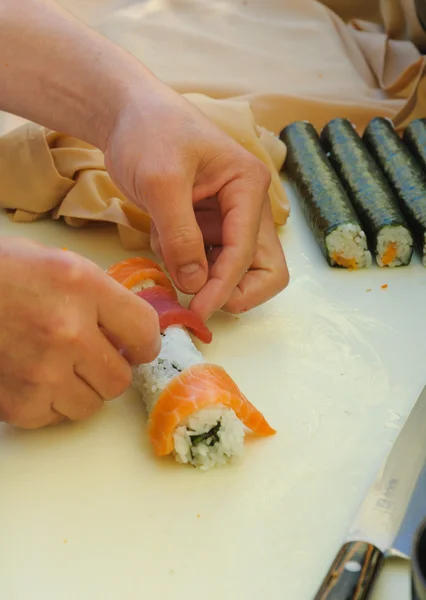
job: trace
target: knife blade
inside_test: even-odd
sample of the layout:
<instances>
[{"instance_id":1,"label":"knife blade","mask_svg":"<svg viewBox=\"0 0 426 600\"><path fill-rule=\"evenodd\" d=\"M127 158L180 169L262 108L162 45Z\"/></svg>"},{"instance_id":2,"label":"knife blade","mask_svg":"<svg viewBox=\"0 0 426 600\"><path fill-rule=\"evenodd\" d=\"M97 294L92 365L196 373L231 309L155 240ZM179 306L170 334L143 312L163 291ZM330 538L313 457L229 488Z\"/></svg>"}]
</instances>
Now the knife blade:
<instances>
[{"instance_id":1,"label":"knife blade","mask_svg":"<svg viewBox=\"0 0 426 600\"><path fill-rule=\"evenodd\" d=\"M422 391L361 505L341 547L314 599L315 600L365 600L369 597L374 581L378 574L384 558L398 538L405 514L426 458L426 385Z\"/></svg>"},{"instance_id":2,"label":"knife blade","mask_svg":"<svg viewBox=\"0 0 426 600\"><path fill-rule=\"evenodd\" d=\"M420 525L426 517L426 462L425 462L415 485L415 488L410 500L401 525L397 535L392 545L387 554L391 556L407 559L411 559L412 547L414 537Z\"/></svg>"}]
</instances>

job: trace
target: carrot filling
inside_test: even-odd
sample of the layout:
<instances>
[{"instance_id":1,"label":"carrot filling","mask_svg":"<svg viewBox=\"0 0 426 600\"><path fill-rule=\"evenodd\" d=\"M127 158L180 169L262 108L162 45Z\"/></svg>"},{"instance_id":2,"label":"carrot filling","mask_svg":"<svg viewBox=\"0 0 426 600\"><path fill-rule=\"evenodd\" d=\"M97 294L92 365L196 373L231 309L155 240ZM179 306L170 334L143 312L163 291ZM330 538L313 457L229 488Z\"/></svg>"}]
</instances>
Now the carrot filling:
<instances>
[{"instance_id":1,"label":"carrot filling","mask_svg":"<svg viewBox=\"0 0 426 600\"><path fill-rule=\"evenodd\" d=\"M387 266L394 261L397 255L397 246L395 242L390 242L388 245L386 250L382 258L382 261L383 265Z\"/></svg>"},{"instance_id":2,"label":"carrot filling","mask_svg":"<svg viewBox=\"0 0 426 600\"><path fill-rule=\"evenodd\" d=\"M347 258L335 252L336 253L333 253L332 257L336 264L343 267L353 270L357 268L356 260L353 258Z\"/></svg>"}]
</instances>

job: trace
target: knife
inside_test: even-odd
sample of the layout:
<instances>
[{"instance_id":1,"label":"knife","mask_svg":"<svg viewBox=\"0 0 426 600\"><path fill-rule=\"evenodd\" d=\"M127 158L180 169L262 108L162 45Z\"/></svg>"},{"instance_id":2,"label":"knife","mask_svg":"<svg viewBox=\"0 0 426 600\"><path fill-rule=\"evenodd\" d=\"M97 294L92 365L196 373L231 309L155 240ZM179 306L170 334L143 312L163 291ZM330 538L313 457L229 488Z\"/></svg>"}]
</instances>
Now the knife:
<instances>
[{"instance_id":1,"label":"knife","mask_svg":"<svg viewBox=\"0 0 426 600\"><path fill-rule=\"evenodd\" d=\"M366 600L369 596L385 556L394 551L398 552L397 544L402 548L401 553L409 555L411 540L408 539L413 526L412 520L407 517L411 503L419 514L422 488L416 482L426 485L424 467L426 456L426 385L416 402L376 478L369 490L348 532L347 536L316 595L314 600ZM413 495L414 489L419 492Z\"/></svg>"},{"instance_id":2,"label":"knife","mask_svg":"<svg viewBox=\"0 0 426 600\"><path fill-rule=\"evenodd\" d=\"M426 461L418 478L401 526L392 546L387 553L389 556L411 560L413 542L417 531L419 527L426 517Z\"/></svg>"}]
</instances>

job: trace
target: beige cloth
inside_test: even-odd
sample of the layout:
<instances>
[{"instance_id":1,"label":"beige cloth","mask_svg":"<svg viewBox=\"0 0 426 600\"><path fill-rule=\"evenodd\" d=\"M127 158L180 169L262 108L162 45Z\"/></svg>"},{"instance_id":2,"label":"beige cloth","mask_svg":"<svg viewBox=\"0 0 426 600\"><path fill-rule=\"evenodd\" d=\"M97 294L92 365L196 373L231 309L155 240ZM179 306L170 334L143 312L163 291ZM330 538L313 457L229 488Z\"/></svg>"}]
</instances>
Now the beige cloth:
<instances>
[{"instance_id":1,"label":"beige cloth","mask_svg":"<svg viewBox=\"0 0 426 600\"><path fill-rule=\"evenodd\" d=\"M97 149L77 139L51 131L33 123L27 123L0 138L0 207L8 210L13 220L19 222L30 222L50 215L55 219L63 218L70 226L77 227L104 222L117 224L122 243L127 248L138 249L149 245L150 217L126 199L112 181L105 169L103 154ZM272 178L269 195L276 225L284 225L289 213L289 203L279 177L279 171L284 161L286 149L283 143L274 135L262 128L257 127L247 102L219 101L201 95L191 94L186 97L214 122L264 163L270 170Z\"/></svg>"},{"instance_id":2,"label":"beige cloth","mask_svg":"<svg viewBox=\"0 0 426 600\"><path fill-rule=\"evenodd\" d=\"M398 127L404 126L408 119L424 111L422 95L424 82L424 60L415 44L426 50L426 38L416 18L413 0L269 0L165 0L131 1L120 0L121 7L103 17L91 16L99 30L139 58L163 80L179 92L199 92L215 98L236 98L249 101L257 123L277 133L289 122L300 119L310 120L318 129L335 116L347 116L362 129L373 116L381 115L394 118ZM352 21L348 25L337 13Z\"/></svg>"},{"instance_id":3,"label":"beige cloth","mask_svg":"<svg viewBox=\"0 0 426 600\"><path fill-rule=\"evenodd\" d=\"M199 106L209 117L267 164L273 176L270 194L276 224L285 224L288 213L288 202L279 184L278 170L286 151L266 130L278 133L287 123L300 119L309 120L319 129L332 118L339 116L350 118L361 132L371 117L379 115L391 117L399 131L413 118L426 115L425 58L421 53L426 47L426 37L416 17L413 0L163 0L59 0L63 5L139 58L164 81ZM116 222L125 245L136 248L145 243L150 220L120 194L107 175L99 152L70 138L31 125L0 139L0 205L11 210L15 220L31 220L47 214L65 218L70 225L80 226L92 221Z\"/></svg>"}]
</instances>

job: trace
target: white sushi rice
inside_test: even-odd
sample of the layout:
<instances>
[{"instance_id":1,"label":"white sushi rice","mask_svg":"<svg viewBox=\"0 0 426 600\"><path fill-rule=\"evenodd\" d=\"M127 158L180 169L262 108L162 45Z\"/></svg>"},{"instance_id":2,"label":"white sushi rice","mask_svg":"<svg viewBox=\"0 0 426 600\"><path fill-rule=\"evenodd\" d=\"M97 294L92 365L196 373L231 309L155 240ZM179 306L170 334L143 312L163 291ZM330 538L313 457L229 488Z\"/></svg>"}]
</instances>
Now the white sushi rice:
<instances>
[{"instance_id":1,"label":"white sushi rice","mask_svg":"<svg viewBox=\"0 0 426 600\"><path fill-rule=\"evenodd\" d=\"M372 258L368 247L366 235L358 225L349 224L345 224L339 226L330 233L326 239L326 245L330 258L335 254L347 260L355 260L356 268L370 267L372 263ZM337 264L333 259L331 264Z\"/></svg>"},{"instance_id":2,"label":"white sushi rice","mask_svg":"<svg viewBox=\"0 0 426 600\"><path fill-rule=\"evenodd\" d=\"M189 463L204 470L225 465L231 458L240 456L243 450L244 434L243 424L238 420L233 410L225 407L204 408L191 416L184 425L178 427L173 437L176 461L185 465ZM218 430L212 438L204 437L205 441L193 444L194 433L205 434L214 430L218 425Z\"/></svg>"},{"instance_id":3,"label":"white sushi rice","mask_svg":"<svg viewBox=\"0 0 426 600\"><path fill-rule=\"evenodd\" d=\"M407 228L403 226L389 226L383 228L380 232L377 239L377 261L380 267L384 266L382 259L387 250L390 243L396 244L396 256L394 260L387 265L392 268L407 264L412 253L413 239L411 234Z\"/></svg>"},{"instance_id":4,"label":"white sushi rice","mask_svg":"<svg viewBox=\"0 0 426 600\"><path fill-rule=\"evenodd\" d=\"M179 464L190 464L203 470L226 464L231 458L240 456L243 451L245 428L237 417L234 411L227 407L214 405L200 410L191 416L177 428L173 435L174 445L174 457ZM142 395L149 416L162 392L175 376L192 365L205 363L203 356L194 345L190 336L184 329L178 326L170 326L162 336L162 347L159 355L153 362L133 367L133 386Z\"/></svg>"},{"instance_id":5,"label":"white sushi rice","mask_svg":"<svg viewBox=\"0 0 426 600\"><path fill-rule=\"evenodd\" d=\"M147 288L152 287L156 285L155 281L150 279L145 279L140 282L140 283L136 285L131 288L131 291L135 293L139 292Z\"/></svg>"}]
</instances>

